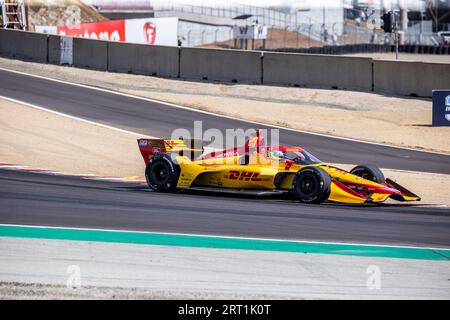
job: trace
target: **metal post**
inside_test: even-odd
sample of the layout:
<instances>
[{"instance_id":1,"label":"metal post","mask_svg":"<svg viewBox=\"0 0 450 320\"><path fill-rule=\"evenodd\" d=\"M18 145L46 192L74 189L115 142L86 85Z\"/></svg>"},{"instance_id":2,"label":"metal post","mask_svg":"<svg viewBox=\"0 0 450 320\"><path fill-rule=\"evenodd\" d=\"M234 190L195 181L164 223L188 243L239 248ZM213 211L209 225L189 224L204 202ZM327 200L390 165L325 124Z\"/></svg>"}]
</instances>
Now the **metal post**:
<instances>
[{"instance_id":1,"label":"metal post","mask_svg":"<svg viewBox=\"0 0 450 320\"><path fill-rule=\"evenodd\" d=\"M399 56L398 48L399 44L399 40L398 25L397 16L394 11L392 11L393 23L393 29L395 42L396 52L396 60L398 60Z\"/></svg>"},{"instance_id":2,"label":"metal post","mask_svg":"<svg viewBox=\"0 0 450 320\"><path fill-rule=\"evenodd\" d=\"M18 0L17 2L19 6L20 13L21 23L22 30L26 30L27 26L27 19L26 15L25 4L24 0Z\"/></svg>"},{"instance_id":3,"label":"metal post","mask_svg":"<svg viewBox=\"0 0 450 320\"><path fill-rule=\"evenodd\" d=\"M217 34L219 30L219 28L218 28L215 30L214 43L217 44Z\"/></svg>"},{"instance_id":4,"label":"metal post","mask_svg":"<svg viewBox=\"0 0 450 320\"><path fill-rule=\"evenodd\" d=\"M202 41L201 45L205 44L204 43L204 34L206 30L203 30L201 34L201 43Z\"/></svg>"},{"instance_id":5,"label":"metal post","mask_svg":"<svg viewBox=\"0 0 450 320\"><path fill-rule=\"evenodd\" d=\"M400 59L399 58L399 34L397 30L395 30L395 35L396 51L396 60Z\"/></svg>"},{"instance_id":6,"label":"metal post","mask_svg":"<svg viewBox=\"0 0 450 320\"><path fill-rule=\"evenodd\" d=\"M420 29L419 40L419 45L422 45L423 29L423 10L422 12L423 8L422 5L425 6L425 3L423 3L422 2L420 11L421 19Z\"/></svg>"},{"instance_id":7,"label":"metal post","mask_svg":"<svg viewBox=\"0 0 450 320\"><path fill-rule=\"evenodd\" d=\"M326 10L324 5L323 7L323 23L324 27L326 23Z\"/></svg>"},{"instance_id":8,"label":"metal post","mask_svg":"<svg viewBox=\"0 0 450 320\"><path fill-rule=\"evenodd\" d=\"M289 26L286 26L284 32L284 48L286 48L287 37L287 33Z\"/></svg>"},{"instance_id":9,"label":"metal post","mask_svg":"<svg viewBox=\"0 0 450 320\"><path fill-rule=\"evenodd\" d=\"M439 0L436 0L435 3L435 9L436 25L436 32L438 32L439 31L438 26L439 19L438 18L438 12Z\"/></svg>"},{"instance_id":10,"label":"metal post","mask_svg":"<svg viewBox=\"0 0 450 320\"><path fill-rule=\"evenodd\" d=\"M313 25L311 24L309 25L308 34L308 46L310 49L311 45L311 30Z\"/></svg>"},{"instance_id":11,"label":"metal post","mask_svg":"<svg viewBox=\"0 0 450 320\"><path fill-rule=\"evenodd\" d=\"M6 28L8 23L7 19L6 10L6 6L4 1L0 0L0 4L2 13L2 27L5 28Z\"/></svg>"},{"instance_id":12,"label":"metal post","mask_svg":"<svg viewBox=\"0 0 450 320\"><path fill-rule=\"evenodd\" d=\"M331 37L333 46L334 45L336 45L334 36L335 34L335 27L336 23L333 23L332 26L332 32Z\"/></svg>"}]
</instances>

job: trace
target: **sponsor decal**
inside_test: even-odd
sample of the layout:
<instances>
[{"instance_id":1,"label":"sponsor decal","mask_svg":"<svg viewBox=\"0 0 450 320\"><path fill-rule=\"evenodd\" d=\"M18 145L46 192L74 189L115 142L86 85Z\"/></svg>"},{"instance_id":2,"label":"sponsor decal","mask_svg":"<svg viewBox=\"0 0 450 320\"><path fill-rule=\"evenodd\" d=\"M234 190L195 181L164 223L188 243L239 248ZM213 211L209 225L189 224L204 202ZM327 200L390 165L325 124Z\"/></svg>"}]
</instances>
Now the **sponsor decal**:
<instances>
[{"instance_id":1,"label":"sponsor decal","mask_svg":"<svg viewBox=\"0 0 450 320\"><path fill-rule=\"evenodd\" d=\"M248 145L249 148L255 148L257 146L258 138L256 137L251 139L250 138Z\"/></svg>"},{"instance_id":2,"label":"sponsor decal","mask_svg":"<svg viewBox=\"0 0 450 320\"><path fill-rule=\"evenodd\" d=\"M156 36L156 25L150 22L146 22L148 23L145 23L143 28L146 41L147 44L151 44L151 45L155 44Z\"/></svg>"},{"instance_id":3,"label":"sponsor decal","mask_svg":"<svg viewBox=\"0 0 450 320\"><path fill-rule=\"evenodd\" d=\"M210 154L205 155L204 159L217 158L215 159L226 158L231 157L239 155L239 151L237 150L233 151L227 151L223 153L220 153L216 154L215 152L211 152Z\"/></svg>"},{"instance_id":4,"label":"sponsor decal","mask_svg":"<svg viewBox=\"0 0 450 320\"><path fill-rule=\"evenodd\" d=\"M259 176L259 172L238 171L230 171L228 175L228 176L225 177L232 180L255 181L262 181L262 180Z\"/></svg>"},{"instance_id":5,"label":"sponsor decal","mask_svg":"<svg viewBox=\"0 0 450 320\"><path fill-rule=\"evenodd\" d=\"M286 162L285 170L289 170L294 163L291 159L290 161Z\"/></svg>"},{"instance_id":6,"label":"sponsor decal","mask_svg":"<svg viewBox=\"0 0 450 320\"><path fill-rule=\"evenodd\" d=\"M233 35L235 39L265 39L267 38L268 30L268 26L258 25L254 25L238 26L234 26L233 29Z\"/></svg>"},{"instance_id":7,"label":"sponsor decal","mask_svg":"<svg viewBox=\"0 0 450 320\"><path fill-rule=\"evenodd\" d=\"M450 88L446 90L432 90L432 126L450 126Z\"/></svg>"},{"instance_id":8,"label":"sponsor decal","mask_svg":"<svg viewBox=\"0 0 450 320\"><path fill-rule=\"evenodd\" d=\"M146 147L148 145L148 141L146 140L139 140L139 146L142 147Z\"/></svg>"}]
</instances>

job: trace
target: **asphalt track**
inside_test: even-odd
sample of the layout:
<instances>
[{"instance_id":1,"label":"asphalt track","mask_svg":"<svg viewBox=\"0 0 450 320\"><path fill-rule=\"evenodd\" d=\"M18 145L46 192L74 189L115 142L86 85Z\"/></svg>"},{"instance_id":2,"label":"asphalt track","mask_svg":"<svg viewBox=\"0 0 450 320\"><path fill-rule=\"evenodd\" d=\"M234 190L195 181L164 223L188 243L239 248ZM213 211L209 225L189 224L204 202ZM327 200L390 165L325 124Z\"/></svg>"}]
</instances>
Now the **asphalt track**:
<instances>
[{"instance_id":1,"label":"asphalt track","mask_svg":"<svg viewBox=\"0 0 450 320\"><path fill-rule=\"evenodd\" d=\"M55 176L0 170L0 223L110 229L120 229L273 238L288 239L450 247L450 210L426 207L396 207L388 206L368 208L331 205L305 205L287 200L248 199L191 194L165 194L153 193L143 186L83 180L79 178ZM132 98L13 73L0 70L0 95L23 101L64 113L124 129L140 132L154 136L167 135L175 128L191 128L194 120L203 120L203 129L212 128L254 128L255 124L215 116ZM356 142L284 130L279 130L282 144L300 145L308 149L325 161L347 163L371 163L387 168L444 173L450 173L450 156Z\"/></svg>"},{"instance_id":2,"label":"asphalt track","mask_svg":"<svg viewBox=\"0 0 450 320\"><path fill-rule=\"evenodd\" d=\"M0 168L0 224L11 224L146 231L235 236L339 242L405 245L412 246L450 247L450 210L434 208L410 207L357 207L333 205L305 205L292 200L244 198L188 193L163 194L150 191L145 185L87 180L76 177L60 176L4 170Z\"/></svg>"},{"instance_id":3,"label":"asphalt track","mask_svg":"<svg viewBox=\"0 0 450 320\"><path fill-rule=\"evenodd\" d=\"M185 128L192 131L194 121L202 120L203 124L203 130L210 128L216 128L221 130L241 128L245 129L255 128L255 124L174 107L157 103L90 89L0 70L0 95L30 103L74 116L128 130L156 136L169 136L175 128ZM323 161L337 163L364 164L374 164L383 168L387 168L450 174L450 155L436 154L351 141L286 130L280 130L280 144L301 146L310 151Z\"/></svg>"}]
</instances>

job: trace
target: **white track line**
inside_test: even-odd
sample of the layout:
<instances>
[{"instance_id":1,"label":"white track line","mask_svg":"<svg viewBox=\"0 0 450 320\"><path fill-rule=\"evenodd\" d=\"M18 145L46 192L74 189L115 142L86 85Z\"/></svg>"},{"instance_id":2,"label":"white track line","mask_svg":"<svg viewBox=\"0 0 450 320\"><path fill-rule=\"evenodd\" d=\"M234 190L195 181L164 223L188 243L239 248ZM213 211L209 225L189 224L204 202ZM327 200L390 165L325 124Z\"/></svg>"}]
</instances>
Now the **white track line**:
<instances>
[{"instance_id":1,"label":"white track line","mask_svg":"<svg viewBox=\"0 0 450 320\"><path fill-rule=\"evenodd\" d=\"M449 156L449 153L423 150L407 147L396 146L383 143L372 142L351 138L329 135L321 133L316 133L303 130L284 127L277 125L242 119L236 119L235 117L223 115L215 113L175 104L154 99L137 96L107 89L61 80L14 70L0 67L0 70L33 77L55 82L66 84L89 89L113 94L154 103L162 104L181 109L189 110L195 112L216 116L233 120L237 120L258 125L281 129L290 131L331 138L368 144L388 147L413 151L427 153L443 155Z\"/></svg>"},{"instance_id":2,"label":"white track line","mask_svg":"<svg viewBox=\"0 0 450 320\"><path fill-rule=\"evenodd\" d=\"M29 225L7 224L0 224L0 226L5 226L37 228L48 229L57 229L70 230L101 231L123 233L150 234L157 234L179 236L205 237L214 238L238 239L247 240L267 241L280 242L309 243L316 244L327 244L346 245L350 245L372 247L382 247L416 249L439 250L450 250L450 248L434 247L407 246L399 245L372 244L362 243L340 242L312 241L305 240L287 239L260 238L252 237L224 236L219 235L197 234L180 233L162 232L141 231L108 229L88 228L65 227L45 226Z\"/></svg>"}]
</instances>

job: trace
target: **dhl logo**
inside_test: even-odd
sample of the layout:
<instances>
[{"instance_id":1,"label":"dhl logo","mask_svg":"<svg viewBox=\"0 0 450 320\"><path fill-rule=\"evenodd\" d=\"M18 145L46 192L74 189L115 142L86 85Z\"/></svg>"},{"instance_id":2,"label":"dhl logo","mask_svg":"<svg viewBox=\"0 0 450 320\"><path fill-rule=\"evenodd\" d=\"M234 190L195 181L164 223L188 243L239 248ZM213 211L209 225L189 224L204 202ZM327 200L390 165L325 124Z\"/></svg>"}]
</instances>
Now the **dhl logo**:
<instances>
[{"instance_id":1,"label":"dhl logo","mask_svg":"<svg viewBox=\"0 0 450 320\"><path fill-rule=\"evenodd\" d=\"M235 180L252 181L262 181L262 180L259 176L259 172L236 171L230 171L227 177L229 179Z\"/></svg>"}]
</instances>

